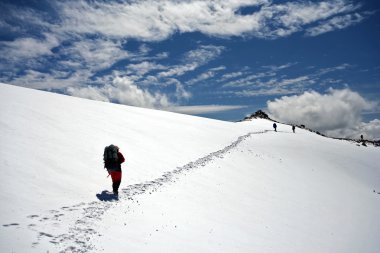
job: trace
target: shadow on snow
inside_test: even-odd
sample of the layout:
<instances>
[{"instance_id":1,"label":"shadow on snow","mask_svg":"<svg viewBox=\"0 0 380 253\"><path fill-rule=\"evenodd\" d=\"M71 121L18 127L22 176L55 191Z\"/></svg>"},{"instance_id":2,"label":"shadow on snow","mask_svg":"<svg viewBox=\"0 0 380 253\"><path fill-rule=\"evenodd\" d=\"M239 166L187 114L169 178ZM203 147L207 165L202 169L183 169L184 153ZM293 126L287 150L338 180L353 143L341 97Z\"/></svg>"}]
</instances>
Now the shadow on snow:
<instances>
[{"instance_id":1,"label":"shadow on snow","mask_svg":"<svg viewBox=\"0 0 380 253\"><path fill-rule=\"evenodd\" d=\"M96 196L99 200L104 201L113 201L118 200L118 196L114 194L113 193L106 190L105 190L100 193L96 194Z\"/></svg>"}]
</instances>

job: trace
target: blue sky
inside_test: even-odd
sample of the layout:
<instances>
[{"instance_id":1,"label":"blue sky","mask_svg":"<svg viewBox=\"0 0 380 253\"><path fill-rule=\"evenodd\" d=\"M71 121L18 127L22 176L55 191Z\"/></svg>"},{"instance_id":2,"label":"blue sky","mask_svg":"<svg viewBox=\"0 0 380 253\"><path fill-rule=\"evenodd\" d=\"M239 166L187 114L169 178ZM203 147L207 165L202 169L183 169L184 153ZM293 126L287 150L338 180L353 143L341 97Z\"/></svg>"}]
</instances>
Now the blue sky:
<instances>
[{"instance_id":1,"label":"blue sky","mask_svg":"<svg viewBox=\"0 0 380 253\"><path fill-rule=\"evenodd\" d=\"M277 119L288 123L305 124L331 135L353 137L363 132L370 138L380 138L380 77L380 4L376 1L327 0L323 1L218 0L210 1L151 0L131 1L2 1L0 3L0 82L98 100L143 107L167 110L232 121L241 119L259 109L264 109Z\"/></svg>"}]
</instances>

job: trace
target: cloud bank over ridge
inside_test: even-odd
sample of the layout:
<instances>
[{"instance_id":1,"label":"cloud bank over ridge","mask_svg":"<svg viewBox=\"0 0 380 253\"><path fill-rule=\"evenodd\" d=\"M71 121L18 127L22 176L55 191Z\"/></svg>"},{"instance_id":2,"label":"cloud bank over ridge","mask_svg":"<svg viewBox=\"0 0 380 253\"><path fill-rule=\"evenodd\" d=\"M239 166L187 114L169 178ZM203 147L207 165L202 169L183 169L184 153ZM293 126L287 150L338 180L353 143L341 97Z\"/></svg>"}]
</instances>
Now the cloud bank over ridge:
<instances>
[{"instance_id":1,"label":"cloud bank over ridge","mask_svg":"<svg viewBox=\"0 0 380 253\"><path fill-rule=\"evenodd\" d=\"M270 114L274 119L291 124L295 124L299 125L303 124L310 128L324 133L330 136L337 137L346 137L358 139L361 134L364 134L366 138L380 140L380 121L376 120L366 123L362 122L362 113L377 109L379 105L377 103L366 100L356 92L351 91L349 88L339 90L329 89L325 95L314 91L306 92L300 95L286 96L267 102L268 110Z\"/></svg>"}]
</instances>

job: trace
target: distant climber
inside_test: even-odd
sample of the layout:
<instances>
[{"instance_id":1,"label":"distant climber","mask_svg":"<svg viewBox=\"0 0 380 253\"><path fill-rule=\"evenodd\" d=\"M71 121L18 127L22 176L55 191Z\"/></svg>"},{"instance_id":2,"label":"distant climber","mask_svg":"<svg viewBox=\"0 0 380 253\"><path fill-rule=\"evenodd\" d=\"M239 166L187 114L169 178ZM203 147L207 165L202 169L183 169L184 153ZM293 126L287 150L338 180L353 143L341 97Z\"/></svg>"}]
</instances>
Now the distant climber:
<instances>
[{"instance_id":1,"label":"distant climber","mask_svg":"<svg viewBox=\"0 0 380 253\"><path fill-rule=\"evenodd\" d=\"M362 142L364 139L363 135L360 136Z\"/></svg>"},{"instance_id":2,"label":"distant climber","mask_svg":"<svg viewBox=\"0 0 380 253\"><path fill-rule=\"evenodd\" d=\"M294 134L295 132L295 127L296 129L295 125L292 125L292 130Z\"/></svg>"},{"instance_id":3,"label":"distant climber","mask_svg":"<svg viewBox=\"0 0 380 253\"><path fill-rule=\"evenodd\" d=\"M110 146L105 147L104 152L103 158L104 162L104 166L107 170L112 179L113 185L112 183L113 193L118 196L118 190L121 182L122 176L121 164L125 161L125 159L121 152L119 151L119 147L116 146L111 144Z\"/></svg>"},{"instance_id":4,"label":"distant climber","mask_svg":"<svg viewBox=\"0 0 380 253\"><path fill-rule=\"evenodd\" d=\"M277 124L275 123L273 123L273 127L276 132L277 132Z\"/></svg>"}]
</instances>

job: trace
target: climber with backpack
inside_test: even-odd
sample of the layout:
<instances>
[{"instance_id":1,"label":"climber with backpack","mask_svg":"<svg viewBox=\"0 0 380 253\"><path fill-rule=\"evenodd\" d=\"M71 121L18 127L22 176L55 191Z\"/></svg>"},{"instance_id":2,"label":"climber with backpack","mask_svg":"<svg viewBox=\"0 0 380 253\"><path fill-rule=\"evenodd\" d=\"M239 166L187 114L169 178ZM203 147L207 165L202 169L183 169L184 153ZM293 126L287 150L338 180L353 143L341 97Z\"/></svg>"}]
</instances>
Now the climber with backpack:
<instances>
[{"instance_id":1,"label":"climber with backpack","mask_svg":"<svg viewBox=\"0 0 380 253\"><path fill-rule=\"evenodd\" d=\"M277 131L277 125L278 124L274 123L273 124L274 131L278 132Z\"/></svg>"},{"instance_id":2,"label":"climber with backpack","mask_svg":"<svg viewBox=\"0 0 380 253\"><path fill-rule=\"evenodd\" d=\"M122 176L121 164L125 161L125 159L121 152L119 151L119 147L112 144L106 147L105 146L103 158L104 162L104 166L107 170L112 179L113 185L112 183L113 193L118 196L118 189L120 185Z\"/></svg>"}]
</instances>

